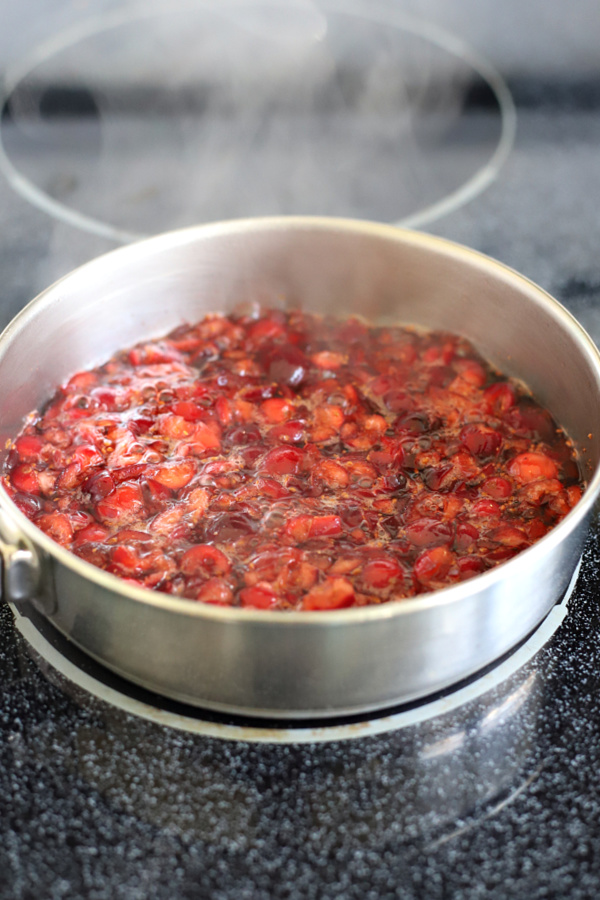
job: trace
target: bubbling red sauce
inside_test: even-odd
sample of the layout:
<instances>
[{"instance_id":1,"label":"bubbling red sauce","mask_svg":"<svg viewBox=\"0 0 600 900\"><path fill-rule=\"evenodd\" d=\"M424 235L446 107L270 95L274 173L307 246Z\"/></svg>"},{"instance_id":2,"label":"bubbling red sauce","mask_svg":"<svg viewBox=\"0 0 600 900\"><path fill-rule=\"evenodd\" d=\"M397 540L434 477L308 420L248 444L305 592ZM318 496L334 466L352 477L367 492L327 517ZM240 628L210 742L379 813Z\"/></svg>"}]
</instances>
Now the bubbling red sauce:
<instances>
[{"instance_id":1,"label":"bubbling red sauce","mask_svg":"<svg viewBox=\"0 0 600 900\"><path fill-rule=\"evenodd\" d=\"M495 371L462 336L403 327L373 327L353 318L343 321L296 311L265 310L256 315L213 315L117 354L101 367L75 374L40 411L32 413L9 450L3 484L18 508L51 538L86 561L135 584L192 600L228 606L286 610L325 610L385 603L448 586L480 574L527 548L554 527L580 499L583 484L571 441L524 387Z\"/></svg>"}]
</instances>

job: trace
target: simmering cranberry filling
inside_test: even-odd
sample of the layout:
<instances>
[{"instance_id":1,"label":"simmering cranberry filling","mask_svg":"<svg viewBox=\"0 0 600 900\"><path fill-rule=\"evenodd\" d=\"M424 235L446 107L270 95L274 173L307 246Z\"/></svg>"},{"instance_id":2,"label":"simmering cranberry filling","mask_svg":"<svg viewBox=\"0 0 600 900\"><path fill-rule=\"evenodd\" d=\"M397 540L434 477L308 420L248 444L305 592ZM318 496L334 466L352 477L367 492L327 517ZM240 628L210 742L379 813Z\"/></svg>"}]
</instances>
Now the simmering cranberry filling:
<instances>
[{"instance_id":1,"label":"simmering cranberry filling","mask_svg":"<svg viewBox=\"0 0 600 900\"><path fill-rule=\"evenodd\" d=\"M98 369L78 373L58 390L43 411L32 413L10 449L3 483L17 506L47 535L85 560L138 585L213 604L271 609L326 610L398 600L471 578L527 548L561 520L581 497L582 481L571 442L523 387L498 373L460 336L401 327L370 327L356 319L341 321L300 312L269 310L256 315L211 316L119 353Z\"/></svg>"}]
</instances>

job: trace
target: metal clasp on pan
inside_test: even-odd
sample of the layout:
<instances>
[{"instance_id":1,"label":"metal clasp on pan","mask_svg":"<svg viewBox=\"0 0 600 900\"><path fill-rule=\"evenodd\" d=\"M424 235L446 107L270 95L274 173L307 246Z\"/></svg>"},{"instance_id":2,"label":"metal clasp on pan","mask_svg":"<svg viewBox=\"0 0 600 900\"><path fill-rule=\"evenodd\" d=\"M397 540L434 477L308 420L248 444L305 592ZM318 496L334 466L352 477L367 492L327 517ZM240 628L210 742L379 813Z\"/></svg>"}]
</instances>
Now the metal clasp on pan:
<instances>
[{"instance_id":1,"label":"metal clasp on pan","mask_svg":"<svg viewBox=\"0 0 600 900\"><path fill-rule=\"evenodd\" d=\"M27 606L31 603L43 613L50 616L55 610L55 601L45 592L42 576L42 568L39 556L29 539L22 534L6 512L0 508L0 552L2 560L2 598L14 604L22 614L27 614Z\"/></svg>"}]
</instances>

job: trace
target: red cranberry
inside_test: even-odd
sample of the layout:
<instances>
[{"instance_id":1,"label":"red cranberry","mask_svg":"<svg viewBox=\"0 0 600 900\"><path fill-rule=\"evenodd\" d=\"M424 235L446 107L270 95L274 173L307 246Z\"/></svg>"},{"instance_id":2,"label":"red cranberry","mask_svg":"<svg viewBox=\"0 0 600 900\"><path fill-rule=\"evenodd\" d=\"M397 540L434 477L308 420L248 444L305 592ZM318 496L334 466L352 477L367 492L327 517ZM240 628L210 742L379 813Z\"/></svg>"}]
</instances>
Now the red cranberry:
<instances>
[{"instance_id":1,"label":"red cranberry","mask_svg":"<svg viewBox=\"0 0 600 900\"><path fill-rule=\"evenodd\" d=\"M17 452L19 457L23 460L39 460L44 444L42 438L36 435L27 434L23 434L15 441L14 448Z\"/></svg>"},{"instance_id":2,"label":"red cranberry","mask_svg":"<svg viewBox=\"0 0 600 900\"><path fill-rule=\"evenodd\" d=\"M93 502L100 500L107 496L115 488L115 482L111 474L107 471L101 471L91 476L82 486L83 490L89 493Z\"/></svg>"},{"instance_id":3,"label":"red cranberry","mask_svg":"<svg viewBox=\"0 0 600 900\"><path fill-rule=\"evenodd\" d=\"M241 513L223 513L213 517L206 522L205 529L205 535L207 540L223 543L230 542L234 542L240 538L252 533L255 529L255 523L248 515Z\"/></svg>"},{"instance_id":4,"label":"red cranberry","mask_svg":"<svg viewBox=\"0 0 600 900\"><path fill-rule=\"evenodd\" d=\"M259 584L255 586L243 589L240 593L240 597L241 605L245 607L252 607L262 609L271 609L275 607L278 599L277 595L270 585L266 584Z\"/></svg>"},{"instance_id":5,"label":"red cranberry","mask_svg":"<svg viewBox=\"0 0 600 900\"><path fill-rule=\"evenodd\" d=\"M254 308L229 317L214 315L118 354L97 370L76 373L40 413L34 413L6 453L5 486L19 508L52 537L85 559L137 584L208 603L273 608L335 609L433 590L486 570L546 534L579 500L583 486L573 450L548 414L515 383L500 379L462 338L395 327L372 328L361 322Z\"/></svg>"},{"instance_id":6,"label":"red cranberry","mask_svg":"<svg viewBox=\"0 0 600 900\"><path fill-rule=\"evenodd\" d=\"M236 427L230 430L226 436L226 442L231 445L236 445L243 446L261 441L261 434L258 426L251 424Z\"/></svg>"},{"instance_id":7,"label":"red cranberry","mask_svg":"<svg viewBox=\"0 0 600 900\"><path fill-rule=\"evenodd\" d=\"M460 431L460 439L474 456L483 458L497 455L500 448L502 440L500 433L486 425L478 423L467 425Z\"/></svg>"},{"instance_id":8,"label":"red cranberry","mask_svg":"<svg viewBox=\"0 0 600 900\"><path fill-rule=\"evenodd\" d=\"M11 480L13 485L19 492L24 493L36 494L40 492L40 480L37 471L29 464L25 463L14 468L11 473Z\"/></svg>"},{"instance_id":9,"label":"red cranberry","mask_svg":"<svg viewBox=\"0 0 600 900\"><path fill-rule=\"evenodd\" d=\"M417 579L426 585L430 585L445 577L454 561L454 556L446 547L438 546L423 551L417 559L414 565L414 571Z\"/></svg>"},{"instance_id":10,"label":"red cranberry","mask_svg":"<svg viewBox=\"0 0 600 900\"><path fill-rule=\"evenodd\" d=\"M351 505L341 508L340 513L340 517L344 523L350 528L355 528L360 525L363 520L363 510L358 506Z\"/></svg>"},{"instance_id":11,"label":"red cranberry","mask_svg":"<svg viewBox=\"0 0 600 900\"><path fill-rule=\"evenodd\" d=\"M234 597L231 587L224 579L218 577L214 577L207 580L200 588L197 595L197 599L203 602L221 606L229 606L233 603Z\"/></svg>"},{"instance_id":12,"label":"red cranberry","mask_svg":"<svg viewBox=\"0 0 600 900\"><path fill-rule=\"evenodd\" d=\"M498 382L486 388L483 395L485 408L490 413L496 416L500 417L515 404L516 394L514 387L510 384L506 382Z\"/></svg>"},{"instance_id":13,"label":"red cranberry","mask_svg":"<svg viewBox=\"0 0 600 900\"><path fill-rule=\"evenodd\" d=\"M406 533L409 539L414 545L418 547L438 545L447 545L452 542L454 534L454 530L451 524L430 518L422 518L412 522L406 526Z\"/></svg>"},{"instance_id":14,"label":"red cranberry","mask_svg":"<svg viewBox=\"0 0 600 900\"><path fill-rule=\"evenodd\" d=\"M300 471L304 458L304 453L298 449L291 447L277 447L267 453L263 461L261 468L270 474L275 475L295 474Z\"/></svg>"},{"instance_id":15,"label":"red cranberry","mask_svg":"<svg viewBox=\"0 0 600 900\"><path fill-rule=\"evenodd\" d=\"M453 477L453 466L449 464L436 467L428 467L423 470L422 475L423 481L428 488L433 491L445 491L450 489L456 482L456 478Z\"/></svg>"},{"instance_id":16,"label":"red cranberry","mask_svg":"<svg viewBox=\"0 0 600 900\"><path fill-rule=\"evenodd\" d=\"M508 467L510 474L523 484L542 479L552 479L556 477L558 473L557 467L554 461L544 453L532 451L527 451L516 456L511 462Z\"/></svg>"},{"instance_id":17,"label":"red cranberry","mask_svg":"<svg viewBox=\"0 0 600 900\"><path fill-rule=\"evenodd\" d=\"M200 544L192 547L183 554L180 561L180 568L185 574L194 575L200 574L205 575L223 575L228 573L232 565L226 555L214 546L206 544Z\"/></svg>"},{"instance_id":18,"label":"red cranberry","mask_svg":"<svg viewBox=\"0 0 600 900\"><path fill-rule=\"evenodd\" d=\"M284 443L299 443L304 441L306 436L306 429L304 421L291 420L287 422L273 427L268 432L269 439L278 440Z\"/></svg>"},{"instance_id":19,"label":"red cranberry","mask_svg":"<svg viewBox=\"0 0 600 900\"><path fill-rule=\"evenodd\" d=\"M42 508L42 502L40 498L32 494L17 493L12 496L13 501L21 511L29 518L34 518Z\"/></svg>"},{"instance_id":20,"label":"red cranberry","mask_svg":"<svg viewBox=\"0 0 600 900\"><path fill-rule=\"evenodd\" d=\"M549 412L542 408L529 398L521 398L515 411L518 414L515 422L515 428L520 432L532 439L548 443L552 443L557 432L557 426Z\"/></svg>"},{"instance_id":21,"label":"red cranberry","mask_svg":"<svg viewBox=\"0 0 600 900\"><path fill-rule=\"evenodd\" d=\"M269 354L267 362L267 371L269 379L274 382L286 384L294 388L298 388L306 378L308 366L308 361L304 353L296 347L290 344L285 344L278 347Z\"/></svg>"},{"instance_id":22,"label":"red cranberry","mask_svg":"<svg viewBox=\"0 0 600 900\"><path fill-rule=\"evenodd\" d=\"M483 482L482 489L484 493L496 500L506 500L512 493L512 485L508 479L499 476L488 478Z\"/></svg>"},{"instance_id":23,"label":"red cranberry","mask_svg":"<svg viewBox=\"0 0 600 900\"><path fill-rule=\"evenodd\" d=\"M373 559L366 563L362 571L362 578L367 585L376 589L386 588L392 583L403 577L403 569L396 559L388 556Z\"/></svg>"},{"instance_id":24,"label":"red cranberry","mask_svg":"<svg viewBox=\"0 0 600 900\"><path fill-rule=\"evenodd\" d=\"M399 413L413 410L414 406L414 401L409 396L406 391L397 388L391 390L384 394L383 401L388 410L393 413Z\"/></svg>"}]
</instances>

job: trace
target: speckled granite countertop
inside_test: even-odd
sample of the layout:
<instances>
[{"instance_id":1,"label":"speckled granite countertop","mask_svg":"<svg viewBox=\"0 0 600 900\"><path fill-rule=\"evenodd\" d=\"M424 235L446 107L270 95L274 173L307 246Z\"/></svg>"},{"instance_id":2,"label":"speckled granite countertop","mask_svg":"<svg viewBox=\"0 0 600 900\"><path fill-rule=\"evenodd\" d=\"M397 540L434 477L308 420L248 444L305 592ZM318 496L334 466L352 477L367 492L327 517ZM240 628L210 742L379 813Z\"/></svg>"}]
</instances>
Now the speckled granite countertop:
<instances>
[{"instance_id":1,"label":"speckled granite countertop","mask_svg":"<svg viewBox=\"0 0 600 900\"><path fill-rule=\"evenodd\" d=\"M492 692L449 713L375 737L312 745L247 744L193 735L139 719L86 695L33 659L7 608L0 609L0 897L20 900L75 898L266 900L270 898L591 898L600 895L600 625L598 610L600 542L593 531L568 616L548 645ZM597 251L600 192L600 57L597 50L600 16L596 3L577 0L572 5L464 0L377 3L380 14L416 15L468 42L504 76L517 109L516 141L495 180L468 203L423 227L484 251L528 275L560 298L600 340L600 265ZM110 140L101 132L103 101L96 101L85 69L52 70L52 58L39 69L37 90L47 75L54 91L38 121L19 103L3 115L5 151L34 184L41 170L44 192L62 203L97 214L94 195L82 192L77 173L94 172L89 160L105 160L97 178L111 176ZM377 174L393 166L387 120L374 126L370 107L355 106L351 71L337 85L346 99L338 109L335 91L322 102L352 116L348 141L354 148L362 130L373 128L359 179L336 180L325 204L320 185L296 170L295 185L304 188L302 209L295 193L283 191L285 167L262 192L239 171L238 205L217 190L223 160L213 157L210 198L198 192L199 218L262 212L327 212L388 219L389 199L378 187ZM0 319L3 325L46 284L76 265L117 245L110 235L82 229L34 205L9 182L0 172ZM499 136L498 108L488 89L467 77L464 60L450 75L433 53L427 85L455 85L440 101L441 119L421 119L409 132L423 149L425 187L408 192L398 218L450 191L487 160ZM113 15L117 3L26 0L7 9L0 41L0 66L11 76L31 48L97 16ZM391 68L371 72L388 87L397 47L386 44L388 24L361 45L339 43L361 71L382 51ZM164 110L155 105L156 82L145 92L120 95L126 119L140 107L156 125ZM147 232L185 223L187 217L144 196ZM81 121L87 130L64 166L48 166L67 130ZM136 125L129 138L160 186L160 155L144 144ZM97 52L108 60L119 44L118 27ZM394 93L379 90L380 112L392 117ZM308 120L306 146L317 147L318 119ZM276 148L271 136L257 132L252 140ZM314 16L314 5L299 0L291 5ZM363 4L366 34L375 7ZM126 178L126 168L114 170L114 183ZM150 73L146 43L142 69ZM126 207L120 226L130 225ZM426 59L419 50L417 73ZM291 42L285 26L280 42ZM361 5L352 3L354 22Z\"/></svg>"}]
</instances>

